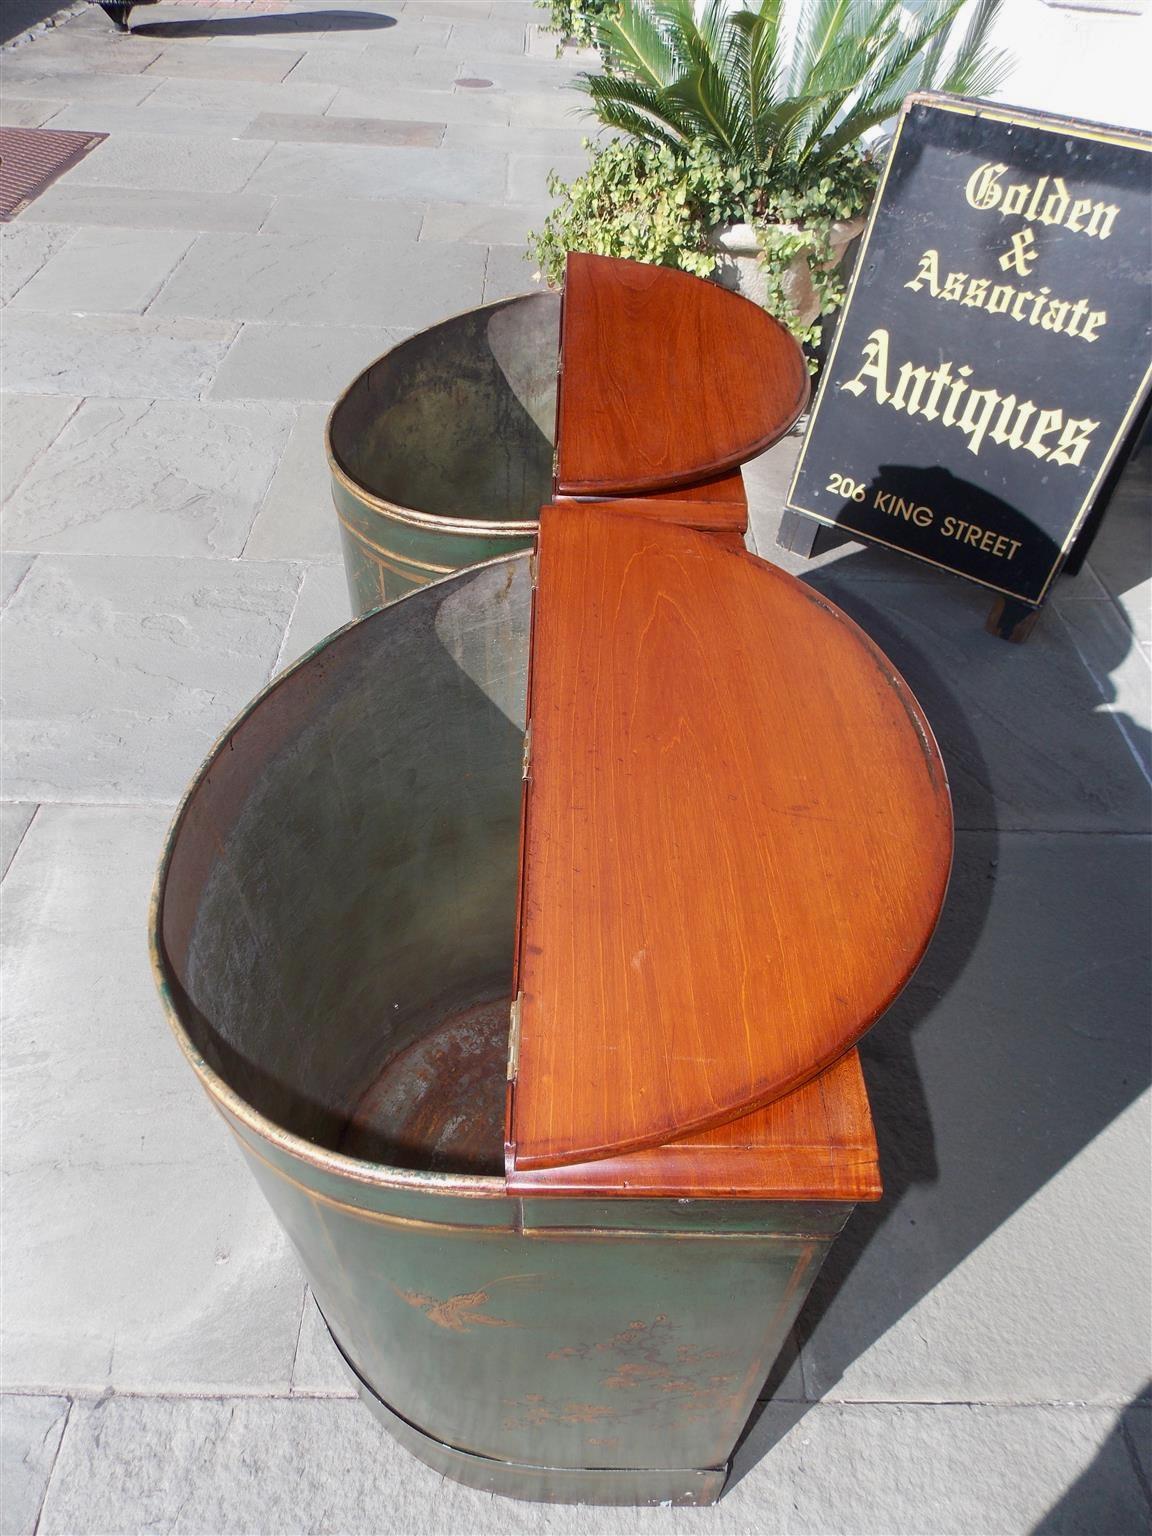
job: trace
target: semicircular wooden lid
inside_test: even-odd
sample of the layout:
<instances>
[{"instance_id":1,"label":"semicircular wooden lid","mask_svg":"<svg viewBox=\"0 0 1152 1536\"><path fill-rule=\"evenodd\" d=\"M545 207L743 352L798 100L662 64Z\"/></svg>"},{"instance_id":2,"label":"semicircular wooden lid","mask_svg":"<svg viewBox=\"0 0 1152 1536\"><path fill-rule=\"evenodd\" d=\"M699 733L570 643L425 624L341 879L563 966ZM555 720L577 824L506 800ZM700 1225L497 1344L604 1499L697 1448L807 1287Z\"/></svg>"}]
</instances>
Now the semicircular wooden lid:
<instances>
[{"instance_id":1,"label":"semicircular wooden lid","mask_svg":"<svg viewBox=\"0 0 1152 1536\"><path fill-rule=\"evenodd\" d=\"M952 820L946 776L931 730L903 680L865 634L818 593L764 561L730 551L706 533L570 503L541 514L530 674L530 730L517 947L519 1014L508 1127L510 1171L590 1161L662 1143L743 1115L797 1088L846 1052L890 1004L920 959L940 912L951 862Z\"/></svg>"},{"instance_id":2,"label":"semicircular wooden lid","mask_svg":"<svg viewBox=\"0 0 1152 1536\"><path fill-rule=\"evenodd\" d=\"M775 443L797 419L809 396L809 379L802 351L788 331L757 305L710 282L674 269L574 252L568 258L561 329L561 366L557 415L556 494L567 496L589 496L668 489L713 477L742 464Z\"/></svg>"}]
</instances>

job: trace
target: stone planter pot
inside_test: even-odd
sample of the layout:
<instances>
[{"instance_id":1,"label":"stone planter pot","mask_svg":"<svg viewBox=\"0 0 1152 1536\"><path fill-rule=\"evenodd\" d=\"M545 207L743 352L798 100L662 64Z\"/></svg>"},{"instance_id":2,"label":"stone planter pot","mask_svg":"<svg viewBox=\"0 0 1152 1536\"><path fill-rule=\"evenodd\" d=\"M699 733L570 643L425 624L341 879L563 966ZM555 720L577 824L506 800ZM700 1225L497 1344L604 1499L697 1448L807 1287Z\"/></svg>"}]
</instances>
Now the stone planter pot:
<instances>
[{"instance_id":1,"label":"stone planter pot","mask_svg":"<svg viewBox=\"0 0 1152 1536\"><path fill-rule=\"evenodd\" d=\"M716 227L711 236L711 243L720 255L720 262L713 279L721 285L761 305L765 303L767 287L764 271L760 261L760 246L753 226L741 223ZM810 325L820 316L820 305L814 290L809 262L804 255L798 255L789 266L783 280L784 291L804 327ZM833 269L841 261L848 246L864 228L865 220L862 215L848 220L838 221L831 226L832 259L828 266ZM777 226L786 233L798 233L797 225Z\"/></svg>"}]
</instances>

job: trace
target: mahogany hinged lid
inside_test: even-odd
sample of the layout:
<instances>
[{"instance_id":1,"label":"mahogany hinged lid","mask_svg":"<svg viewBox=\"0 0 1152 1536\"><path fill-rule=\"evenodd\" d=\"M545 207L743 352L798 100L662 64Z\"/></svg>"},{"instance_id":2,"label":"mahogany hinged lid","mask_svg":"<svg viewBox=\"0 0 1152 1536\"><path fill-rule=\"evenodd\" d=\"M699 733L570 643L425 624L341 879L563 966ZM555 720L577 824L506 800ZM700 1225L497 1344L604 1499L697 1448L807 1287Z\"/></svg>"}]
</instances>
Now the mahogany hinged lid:
<instances>
[{"instance_id":1,"label":"mahogany hinged lid","mask_svg":"<svg viewBox=\"0 0 1152 1536\"><path fill-rule=\"evenodd\" d=\"M626 1184L669 1193L670 1147L726 1142L714 1128L742 1120L735 1142L746 1151L760 1133L780 1138L832 1080L827 1074L893 1000L919 961L937 920L951 863L951 810L945 774L930 728L902 678L862 631L813 589L708 533L599 506L565 503L542 512L536 569L507 1162L510 1188L590 1189L631 1156ZM661 1148L661 1173L634 1154ZM792 1097L761 1123L747 1117Z\"/></svg>"},{"instance_id":2,"label":"mahogany hinged lid","mask_svg":"<svg viewBox=\"0 0 1152 1536\"><path fill-rule=\"evenodd\" d=\"M555 488L557 498L638 495L672 490L724 476L776 442L795 421L809 398L809 380L802 352L788 332L755 303L675 269L575 252L568 256L561 325Z\"/></svg>"}]
</instances>

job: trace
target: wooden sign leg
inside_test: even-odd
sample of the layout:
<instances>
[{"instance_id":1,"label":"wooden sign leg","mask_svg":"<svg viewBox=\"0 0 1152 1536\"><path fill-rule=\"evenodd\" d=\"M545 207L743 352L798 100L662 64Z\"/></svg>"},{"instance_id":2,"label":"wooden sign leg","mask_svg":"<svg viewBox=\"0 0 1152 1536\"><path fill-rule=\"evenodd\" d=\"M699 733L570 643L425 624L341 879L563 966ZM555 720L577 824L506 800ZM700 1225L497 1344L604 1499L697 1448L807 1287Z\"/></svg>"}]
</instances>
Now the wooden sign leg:
<instances>
[{"instance_id":1,"label":"wooden sign leg","mask_svg":"<svg viewBox=\"0 0 1152 1536\"><path fill-rule=\"evenodd\" d=\"M821 534L825 532L824 524L787 509L783 513L776 540L778 546L803 558L810 558L816 554Z\"/></svg>"},{"instance_id":2,"label":"wooden sign leg","mask_svg":"<svg viewBox=\"0 0 1152 1536\"><path fill-rule=\"evenodd\" d=\"M994 602L985 626L988 632L1000 638L1016 643L1023 643L1032 631L1040 615L1040 608L1009 597L999 597Z\"/></svg>"}]
</instances>

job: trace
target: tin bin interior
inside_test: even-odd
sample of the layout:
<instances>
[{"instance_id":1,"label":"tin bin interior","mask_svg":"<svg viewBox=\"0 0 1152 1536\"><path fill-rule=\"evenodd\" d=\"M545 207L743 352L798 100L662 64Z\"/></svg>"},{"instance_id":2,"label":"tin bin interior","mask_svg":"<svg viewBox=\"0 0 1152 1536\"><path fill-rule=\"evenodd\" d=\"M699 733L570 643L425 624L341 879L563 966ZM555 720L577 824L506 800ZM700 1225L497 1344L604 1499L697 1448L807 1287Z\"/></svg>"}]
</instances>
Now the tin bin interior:
<instances>
[{"instance_id":1,"label":"tin bin interior","mask_svg":"<svg viewBox=\"0 0 1152 1536\"><path fill-rule=\"evenodd\" d=\"M324 1148L396 1167L468 1174L501 1174L509 990L513 956L530 586L527 556L511 556L430 588L343 631L257 699L217 750L191 791L171 845L159 915L161 960L176 1012L196 1052L238 1098L282 1129Z\"/></svg>"},{"instance_id":2,"label":"tin bin interior","mask_svg":"<svg viewBox=\"0 0 1152 1536\"><path fill-rule=\"evenodd\" d=\"M494 521L534 521L551 494L556 405L560 296L540 292L464 313L412 336L377 360L355 380L333 410L328 429L331 453L338 467L362 490L393 505L440 517Z\"/></svg>"}]
</instances>

